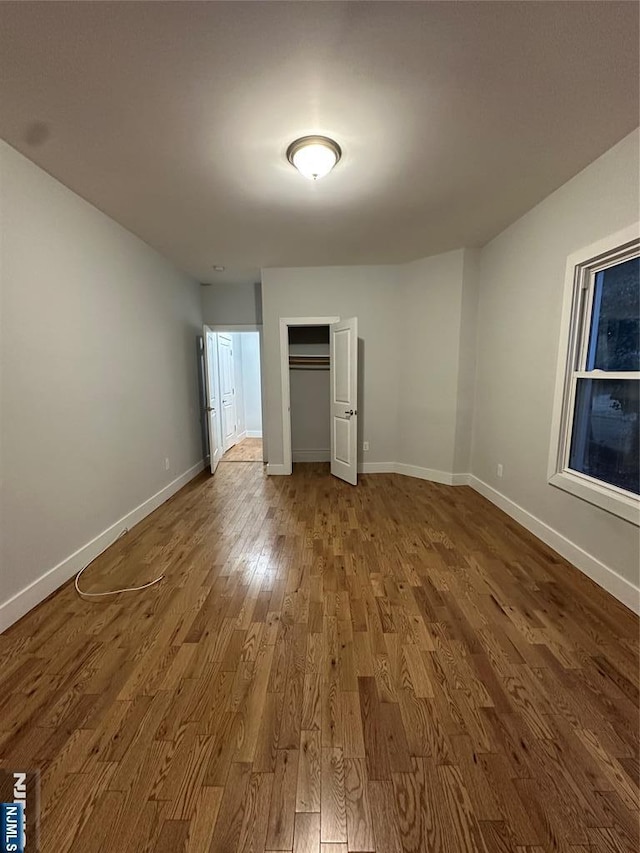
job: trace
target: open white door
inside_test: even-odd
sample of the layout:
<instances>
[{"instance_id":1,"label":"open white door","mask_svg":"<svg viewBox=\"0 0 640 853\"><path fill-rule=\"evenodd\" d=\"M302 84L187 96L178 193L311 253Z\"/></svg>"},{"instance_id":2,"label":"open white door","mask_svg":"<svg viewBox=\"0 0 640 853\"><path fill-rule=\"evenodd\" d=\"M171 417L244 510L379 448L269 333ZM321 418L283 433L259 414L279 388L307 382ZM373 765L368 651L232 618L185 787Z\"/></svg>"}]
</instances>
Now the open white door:
<instances>
[{"instance_id":1,"label":"open white door","mask_svg":"<svg viewBox=\"0 0 640 853\"><path fill-rule=\"evenodd\" d=\"M330 327L331 451L331 473L353 485L357 485L357 398L358 352L357 317L333 323Z\"/></svg>"},{"instance_id":2,"label":"open white door","mask_svg":"<svg viewBox=\"0 0 640 853\"><path fill-rule=\"evenodd\" d=\"M204 325L205 378L207 403L207 421L209 438L211 474L214 474L222 454L222 446L220 428L220 419L217 339L217 334Z\"/></svg>"},{"instance_id":3,"label":"open white door","mask_svg":"<svg viewBox=\"0 0 640 853\"><path fill-rule=\"evenodd\" d=\"M222 439L223 453L235 445L237 441L237 425L235 395L235 376L233 354L233 345L231 335L219 332L218 338L219 379L220 385L221 413Z\"/></svg>"}]
</instances>

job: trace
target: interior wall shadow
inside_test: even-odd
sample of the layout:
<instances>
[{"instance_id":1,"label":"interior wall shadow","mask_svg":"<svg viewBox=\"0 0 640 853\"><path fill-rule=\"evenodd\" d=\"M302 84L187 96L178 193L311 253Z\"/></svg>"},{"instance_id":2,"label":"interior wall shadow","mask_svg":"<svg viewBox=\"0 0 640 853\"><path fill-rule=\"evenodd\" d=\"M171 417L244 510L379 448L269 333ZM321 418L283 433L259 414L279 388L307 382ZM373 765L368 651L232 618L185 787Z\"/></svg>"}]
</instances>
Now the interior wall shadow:
<instances>
[{"instance_id":1,"label":"interior wall shadow","mask_svg":"<svg viewBox=\"0 0 640 853\"><path fill-rule=\"evenodd\" d=\"M254 301L255 309L256 325L262 325L263 321L262 298L261 282L255 282L254 285Z\"/></svg>"}]
</instances>

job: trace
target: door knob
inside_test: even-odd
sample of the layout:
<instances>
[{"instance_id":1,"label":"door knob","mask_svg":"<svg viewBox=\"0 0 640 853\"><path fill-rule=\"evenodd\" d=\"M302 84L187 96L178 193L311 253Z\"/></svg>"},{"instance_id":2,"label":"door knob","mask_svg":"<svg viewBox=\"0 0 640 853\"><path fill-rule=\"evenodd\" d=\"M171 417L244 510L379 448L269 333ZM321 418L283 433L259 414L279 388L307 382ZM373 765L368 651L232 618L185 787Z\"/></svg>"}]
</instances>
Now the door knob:
<instances>
[{"instance_id":1,"label":"door knob","mask_svg":"<svg viewBox=\"0 0 640 853\"><path fill-rule=\"evenodd\" d=\"M345 411L345 415L349 416L349 417L354 415L355 414L356 414L352 408L351 410Z\"/></svg>"}]
</instances>

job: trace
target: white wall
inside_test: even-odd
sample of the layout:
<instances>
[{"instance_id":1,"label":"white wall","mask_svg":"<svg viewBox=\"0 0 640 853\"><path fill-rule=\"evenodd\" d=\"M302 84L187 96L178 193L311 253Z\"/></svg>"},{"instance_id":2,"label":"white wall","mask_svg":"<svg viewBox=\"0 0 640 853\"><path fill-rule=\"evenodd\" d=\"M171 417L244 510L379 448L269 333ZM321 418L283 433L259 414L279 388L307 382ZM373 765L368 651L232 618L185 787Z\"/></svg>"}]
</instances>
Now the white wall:
<instances>
[{"instance_id":1,"label":"white wall","mask_svg":"<svg viewBox=\"0 0 640 853\"><path fill-rule=\"evenodd\" d=\"M260 337L258 332L245 332L238 335L241 341L243 372L243 388L245 423L247 434L258 438L262 433L262 413L261 390L260 361Z\"/></svg>"},{"instance_id":2,"label":"white wall","mask_svg":"<svg viewBox=\"0 0 640 853\"><path fill-rule=\"evenodd\" d=\"M395 460L402 464L426 469L435 477L441 474L450 476L455 469L455 459L458 415L464 389L471 398L472 388L459 388L460 350L465 251L458 250L404 265L401 269L402 285L399 291L399 338L397 342L399 357L397 381L399 390L398 417L398 445ZM468 440L470 436L466 433L460 440Z\"/></svg>"},{"instance_id":3,"label":"white wall","mask_svg":"<svg viewBox=\"0 0 640 853\"><path fill-rule=\"evenodd\" d=\"M201 287L202 312L205 323L212 326L217 325L260 325L262 320L261 284L214 284Z\"/></svg>"},{"instance_id":4,"label":"white wall","mask_svg":"<svg viewBox=\"0 0 640 853\"><path fill-rule=\"evenodd\" d=\"M454 474L465 474L471 471L471 459L473 416L475 398L478 296L480 250L464 250L462 277L462 288L460 312L460 328L458 358L458 375L456 428L453 467Z\"/></svg>"},{"instance_id":5,"label":"white wall","mask_svg":"<svg viewBox=\"0 0 640 853\"><path fill-rule=\"evenodd\" d=\"M638 527L547 484L547 466L560 330L560 319L567 255L639 220L638 131L634 132L490 242L481 253L478 316L477 377L472 464L473 474L595 559L637 586L639 576ZM498 462L504 465L504 479L495 476Z\"/></svg>"},{"instance_id":6,"label":"white wall","mask_svg":"<svg viewBox=\"0 0 640 853\"><path fill-rule=\"evenodd\" d=\"M170 266L159 254L6 145L0 142L1 196L1 398L0 630L65 581L85 558L103 550L118 529L69 561L69 557L186 471L192 476L202 458L199 412L196 339L202 324L200 286ZM59 564L59 569L21 596L20 592ZM170 459L170 471L165 471L165 457Z\"/></svg>"}]
</instances>

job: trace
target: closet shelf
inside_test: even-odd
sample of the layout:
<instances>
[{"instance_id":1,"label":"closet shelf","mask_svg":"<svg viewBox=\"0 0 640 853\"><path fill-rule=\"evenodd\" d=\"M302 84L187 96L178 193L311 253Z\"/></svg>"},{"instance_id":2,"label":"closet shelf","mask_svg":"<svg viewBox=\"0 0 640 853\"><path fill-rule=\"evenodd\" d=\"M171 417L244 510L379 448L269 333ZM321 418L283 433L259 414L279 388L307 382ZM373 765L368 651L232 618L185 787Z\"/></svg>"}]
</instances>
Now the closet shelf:
<instances>
[{"instance_id":1,"label":"closet shelf","mask_svg":"<svg viewBox=\"0 0 640 853\"><path fill-rule=\"evenodd\" d=\"M289 365L290 369L319 369L328 370L330 363L329 355L289 355Z\"/></svg>"}]
</instances>

